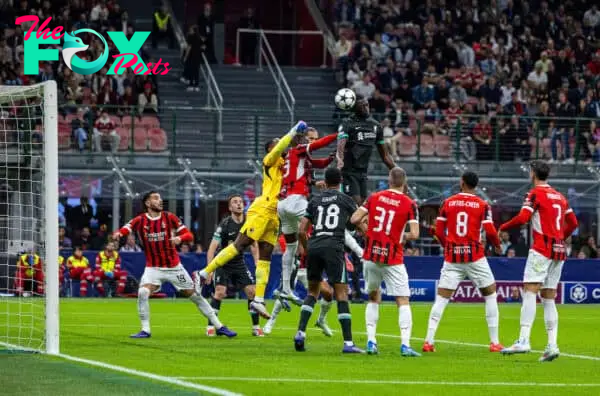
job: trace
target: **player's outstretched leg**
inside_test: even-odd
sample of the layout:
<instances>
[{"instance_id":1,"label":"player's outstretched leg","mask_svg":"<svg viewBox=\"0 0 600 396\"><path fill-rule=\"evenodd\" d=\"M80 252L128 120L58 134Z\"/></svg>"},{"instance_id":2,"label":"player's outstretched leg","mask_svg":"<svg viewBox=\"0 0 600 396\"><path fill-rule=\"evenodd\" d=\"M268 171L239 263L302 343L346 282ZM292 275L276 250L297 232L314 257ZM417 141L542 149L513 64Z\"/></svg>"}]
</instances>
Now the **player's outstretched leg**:
<instances>
[{"instance_id":1,"label":"player's outstretched leg","mask_svg":"<svg viewBox=\"0 0 600 396\"><path fill-rule=\"evenodd\" d=\"M269 277L270 271L270 260L260 259L256 267L256 295L254 301L258 303L264 303L264 298Z\"/></svg>"},{"instance_id":2,"label":"player's outstretched leg","mask_svg":"<svg viewBox=\"0 0 600 396\"><path fill-rule=\"evenodd\" d=\"M282 302L278 299L276 299L274 305L274 307L271 313L271 319L268 320L263 329L264 334L271 334L273 328L276 322L277 317L283 308L283 306Z\"/></svg>"},{"instance_id":3,"label":"player's outstretched leg","mask_svg":"<svg viewBox=\"0 0 600 396\"><path fill-rule=\"evenodd\" d=\"M526 353L531 351L530 338L531 329L536 315L536 301L537 289L529 284L525 284L525 289L522 296L522 305L520 319L521 328L519 338L513 345L500 351L503 354L507 354Z\"/></svg>"},{"instance_id":4,"label":"player's outstretched leg","mask_svg":"<svg viewBox=\"0 0 600 396\"><path fill-rule=\"evenodd\" d=\"M206 316L215 327L217 336L221 336L223 335L229 337L229 338L237 336L237 333L229 329L222 324L215 312L207 300L201 295L196 293L193 288L188 290L184 290L182 291L185 296L189 298L192 303L197 306L198 310L205 316Z\"/></svg>"},{"instance_id":5,"label":"player's outstretched leg","mask_svg":"<svg viewBox=\"0 0 600 396\"><path fill-rule=\"evenodd\" d=\"M210 304L216 316L218 316L220 309L222 301L214 296L211 299ZM208 324L206 330L206 336L211 337L215 337L216 335L216 329L214 325L211 321L212 320L208 319ZM215 295L217 294L215 290Z\"/></svg>"},{"instance_id":6,"label":"player's outstretched leg","mask_svg":"<svg viewBox=\"0 0 600 396\"><path fill-rule=\"evenodd\" d=\"M251 318L252 326L252 335L258 337L264 337L264 333L259 324L259 315L252 305L253 301L252 299L248 299L248 311Z\"/></svg>"},{"instance_id":7,"label":"player's outstretched leg","mask_svg":"<svg viewBox=\"0 0 600 396\"><path fill-rule=\"evenodd\" d=\"M315 325L320 328L325 336L330 337L334 334L327 323L327 315L333 303L333 291L327 282L323 281L320 288L322 297L320 300L320 310L319 317Z\"/></svg>"},{"instance_id":8,"label":"player's outstretched leg","mask_svg":"<svg viewBox=\"0 0 600 396\"><path fill-rule=\"evenodd\" d=\"M443 315L445 309L449 302L449 297L441 296L439 291L435 298L435 301L431 309L429 317L427 334L425 340L422 350L424 352L435 352L435 335L440 321ZM449 291L450 295L453 291Z\"/></svg>"},{"instance_id":9,"label":"player's outstretched leg","mask_svg":"<svg viewBox=\"0 0 600 396\"><path fill-rule=\"evenodd\" d=\"M557 343L558 323L558 314L554 298L544 298L545 290L542 290L542 300L544 311L544 317L545 325L548 337L548 343L542 356L539 360L542 362L547 362L552 361L559 357L560 353Z\"/></svg>"},{"instance_id":10,"label":"player's outstretched leg","mask_svg":"<svg viewBox=\"0 0 600 396\"><path fill-rule=\"evenodd\" d=\"M138 307L138 313L141 323L141 330L139 333L129 336L132 338L151 338L150 320L149 299L152 292L156 287L153 285L142 285L138 290L138 299L137 303Z\"/></svg>"}]
</instances>

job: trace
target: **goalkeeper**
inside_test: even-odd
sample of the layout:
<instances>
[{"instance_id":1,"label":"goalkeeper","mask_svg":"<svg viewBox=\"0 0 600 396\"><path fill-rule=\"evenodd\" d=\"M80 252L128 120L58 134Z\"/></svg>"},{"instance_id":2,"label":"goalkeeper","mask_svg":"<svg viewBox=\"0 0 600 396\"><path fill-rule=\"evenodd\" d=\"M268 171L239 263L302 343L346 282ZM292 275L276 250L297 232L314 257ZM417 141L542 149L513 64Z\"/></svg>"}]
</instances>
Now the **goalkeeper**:
<instances>
[{"instance_id":1,"label":"goalkeeper","mask_svg":"<svg viewBox=\"0 0 600 396\"><path fill-rule=\"evenodd\" d=\"M280 193L283 176L284 152L297 134L303 134L307 129L306 122L300 121L285 135L280 139L274 139L266 144L266 154L263 160L263 180L261 196L257 197L248 210L246 221L235 241L224 249L202 270L195 273L195 279L197 291L201 288L202 280L205 284L210 280L212 272L224 265L249 247L256 241L259 247L259 260L256 267L256 295L250 306L263 317L269 319L270 315L264 306L264 297L269 277L271 256L278 238L279 228L279 220L277 212L278 197Z\"/></svg>"}]
</instances>

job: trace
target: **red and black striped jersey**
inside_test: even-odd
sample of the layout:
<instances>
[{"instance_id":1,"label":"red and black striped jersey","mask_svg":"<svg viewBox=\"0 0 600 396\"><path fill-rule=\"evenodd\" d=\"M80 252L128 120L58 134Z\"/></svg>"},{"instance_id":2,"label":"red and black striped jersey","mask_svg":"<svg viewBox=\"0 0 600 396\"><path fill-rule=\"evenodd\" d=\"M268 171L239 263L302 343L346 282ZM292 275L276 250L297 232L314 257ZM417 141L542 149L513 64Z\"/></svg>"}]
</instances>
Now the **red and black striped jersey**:
<instances>
[{"instance_id":1,"label":"red and black striped jersey","mask_svg":"<svg viewBox=\"0 0 600 396\"><path fill-rule=\"evenodd\" d=\"M398 265L403 264L403 252L402 239L407 223L418 222L418 209L416 203L406 195L398 191L389 189L372 194L360 208L368 212L368 230L366 234L363 258L373 262L391 265Z\"/></svg>"},{"instance_id":2,"label":"red and black striped jersey","mask_svg":"<svg viewBox=\"0 0 600 396\"><path fill-rule=\"evenodd\" d=\"M550 259L558 261L566 260L566 249L564 241L577 227L577 220L565 197L548 184L540 184L531 189L527 195L519 214L499 228L504 230L525 224L530 220L533 234L533 250Z\"/></svg>"},{"instance_id":3,"label":"red and black striped jersey","mask_svg":"<svg viewBox=\"0 0 600 396\"><path fill-rule=\"evenodd\" d=\"M499 244L498 236L493 225L491 206L477 195L466 193L458 193L445 200L440 209L439 215L436 221L435 233L444 248L445 261L451 263L470 263L478 260L485 256L485 247L481 240L482 229L485 225L488 238L492 238L491 242L495 245Z\"/></svg>"},{"instance_id":4,"label":"red and black striped jersey","mask_svg":"<svg viewBox=\"0 0 600 396\"><path fill-rule=\"evenodd\" d=\"M139 235L146 258L146 266L150 267L171 268L177 266L180 262L177 250L170 240L176 236L192 235L177 216L169 212L164 211L158 216L153 218L147 213L139 215L126 224L120 231L121 235L125 236L132 232L136 232Z\"/></svg>"}]
</instances>

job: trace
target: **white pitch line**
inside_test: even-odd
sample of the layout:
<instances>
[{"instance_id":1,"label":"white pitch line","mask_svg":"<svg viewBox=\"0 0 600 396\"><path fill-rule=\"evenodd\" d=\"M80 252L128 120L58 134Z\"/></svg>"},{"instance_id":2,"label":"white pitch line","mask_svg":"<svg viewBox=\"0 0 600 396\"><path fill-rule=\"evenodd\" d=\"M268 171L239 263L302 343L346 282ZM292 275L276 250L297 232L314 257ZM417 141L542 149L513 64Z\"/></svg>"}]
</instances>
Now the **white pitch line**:
<instances>
[{"instance_id":1,"label":"white pitch line","mask_svg":"<svg viewBox=\"0 0 600 396\"><path fill-rule=\"evenodd\" d=\"M63 354L59 354L58 357L71 361L77 362L110 370L124 373L135 376L142 377L149 379L183 387L207 392L222 396L242 396L241 394L232 392L227 390L209 386L202 385L186 381L180 378L163 376L147 372L110 364L94 360L85 359L73 356Z\"/></svg>"},{"instance_id":2,"label":"white pitch line","mask_svg":"<svg viewBox=\"0 0 600 396\"><path fill-rule=\"evenodd\" d=\"M463 382L441 381L395 380L365 380L339 379L321 379L299 378L267 378L245 377L229 377L207 376L205 377L174 377L179 379L192 380L217 381L242 381L265 382L316 383L333 383L356 384L407 385L426 385L449 386L509 386L514 387L518 386L525 387L563 387L567 388L572 387L600 387L600 383L589 383L585 384L575 383L550 383L528 382Z\"/></svg>"},{"instance_id":3,"label":"white pitch line","mask_svg":"<svg viewBox=\"0 0 600 396\"><path fill-rule=\"evenodd\" d=\"M182 387L202 391L221 396L242 396L244 395L223 389L199 384L191 382L185 381L181 378L164 376L110 364L98 361L81 358L64 354L59 354L57 355L47 355L50 356L55 356L67 360L94 366L135 376L141 377ZM4 346L10 348L23 351L32 352L41 352L41 351L23 347L5 342L0 342L0 346Z\"/></svg>"}]
</instances>

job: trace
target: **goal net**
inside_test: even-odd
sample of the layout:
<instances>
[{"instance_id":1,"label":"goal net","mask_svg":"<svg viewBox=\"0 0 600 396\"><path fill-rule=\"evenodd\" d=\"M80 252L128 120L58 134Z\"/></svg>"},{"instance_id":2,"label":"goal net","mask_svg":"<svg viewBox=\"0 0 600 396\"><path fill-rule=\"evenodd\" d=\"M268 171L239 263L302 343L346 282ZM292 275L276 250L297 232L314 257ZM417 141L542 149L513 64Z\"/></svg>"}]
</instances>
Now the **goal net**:
<instances>
[{"instance_id":1,"label":"goal net","mask_svg":"<svg viewBox=\"0 0 600 396\"><path fill-rule=\"evenodd\" d=\"M29 86L0 86L0 349L39 351L55 354L59 353L58 344L58 206L57 93L56 82L51 82Z\"/></svg>"}]
</instances>

